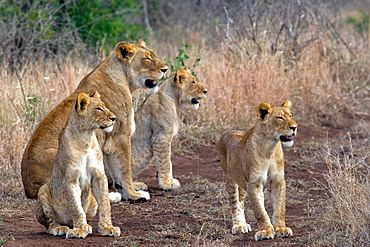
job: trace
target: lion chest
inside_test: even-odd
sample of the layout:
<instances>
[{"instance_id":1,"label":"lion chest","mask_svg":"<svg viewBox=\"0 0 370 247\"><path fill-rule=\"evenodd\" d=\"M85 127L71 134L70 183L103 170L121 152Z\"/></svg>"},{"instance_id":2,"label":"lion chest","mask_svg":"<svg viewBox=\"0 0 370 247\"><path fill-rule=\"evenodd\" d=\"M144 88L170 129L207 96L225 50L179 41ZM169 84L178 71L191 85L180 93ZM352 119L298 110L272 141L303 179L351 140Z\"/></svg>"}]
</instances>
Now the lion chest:
<instances>
[{"instance_id":1,"label":"lion chest","mask_svg":"<svg viewBox=\"0 0 370 247\"><path fill-rule=\"evenodd\" d=\"M84 142L80 144L80 148L76 148L71 152L70 163L68 166L66 174L66 180L68 180L72 183L76 181L83 192L87 192L91 185L92 180L98 171L99 172L104 171L104 167L102 157L102 152L96 138L92 138L91 142Z\"/></svg>"},{"instance_id":2,"label":"lion chest","mask_svg":"<svg viewBox=\"0 0 370 247\"><path fill-rule=\"evenodd\" d=\"M276 161L273 156L267 157L262 157L258 155L254 155L250 152L242 152L237 155L238 159L232 161L235 165L230 167L229 173L236 182L243 187L242 185L247 189L248 184L255 184L264 188L269 186L269 181L273 180L275 176L280 174L276 167Z\"/></svg>"}]
</instances>

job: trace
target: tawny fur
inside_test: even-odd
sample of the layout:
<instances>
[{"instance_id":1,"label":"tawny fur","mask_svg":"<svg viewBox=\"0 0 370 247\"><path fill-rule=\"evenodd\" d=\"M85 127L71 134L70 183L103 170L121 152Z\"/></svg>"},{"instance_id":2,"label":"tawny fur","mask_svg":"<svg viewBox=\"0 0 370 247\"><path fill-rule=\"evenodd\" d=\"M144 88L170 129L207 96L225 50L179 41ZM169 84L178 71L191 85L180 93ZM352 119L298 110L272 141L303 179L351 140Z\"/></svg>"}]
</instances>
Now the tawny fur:
<instances>
[{"instance_id":1,"label":"tawny fur","mask_svg":"<svg viewBox=\"0 0 370 247\"><path fill-rule=\"evenodd\" d=\"M244 200L247 194L256 218L258 230L255 236L255 240L270 239L277 237L288 237L293 234L292 230L285 225L285 207L286 185L284 177L284 157L281 144L288 146L293 146L292 136L296 135L297 125L292 118L290 110L291 105L290 101L286 101L281 107L272 107L268 104L262 102L257 108L257 120L253 128L247 132L241 131L230 131L221 137L218 143L219 154L222 167L226 180L226 189L229 195L233 222L232 233L235 234L239 232L244 233L251 231L250 225L246 223L244 212ZM273 209L272 224L264 206L264 188L268 188L270 192Z\"/></svg>"},{"instance_id":2,"label":"tawny fur","mask_svg":"<svg viewBox=\"0 0 370 247\"><path fill-rule=\"evenodd\" d=\"M103 157L102 152L93 129L101 128L108 132L112 131L113 127L113 123L116 117L105 105L100 99L100 95L96 93L91 97L84 93L80 93L77 99L75 108L70 112L67 124L61 132L59 142L59 146L52 171L50 181L42 186L38 193L38 199L36 205L36 214L38 221L46 227L49 234L56 235L66 235L66 238L85 238L88 234L92 233L92 227L88 225L88 221L92 220L98 209L99 213L99 232L104 236L120 236L120 231L119 227L113 227L111 220L111 210L108 192L108 182L104 170Z\"/></svg>"},{"instance_id":3,"label":"tawny fur","mask_svg":"<svg viewBox=\"0 0 370 247\"><path fill-rule=\"evenodd\" d=\"M135 191L132 180L131 163L131 136L134 130L132 103L132 92L139 88L151 87L156 86L155 82L164 76L167 66L155 55L153 51L146 47L143 41L133 44L129 44L121 42L116 45L114 52L81 81L76 90L51 111L37 127L32 135L24 152L21 167L21 174L26 196L30 198L35 198L40 187L49 181L52 167L57 151L59 142L58 137L67 120L69 113L73 107L77 95L82 92L92 93L98 90L107 107L118 115L114 130L110 133L105 133L100 130L96 131L99 142L103 148L105 168L109 180L122 188L120 192L123 198L136 200L141 198L150 199L149 193L142 191Z\"/></svg>"},{"instance_id":4,"label":"tawny fur","mask_svg":"<svg viewBox=\"0 0 370 247\"><path fill-rule=\"evenodd\" d=\"M171 158L171 144L173 136L177 133L180 123L180 116L185 106L191 106L196 109L199 107L199 100L203 99L208 90L191 74L190 70L180 68L176 73L161 84L158 92L153 94L148 97L143 105L135 114L136 130L131 139L132 163L132 170L133 176L137 175L151 163L155 165L157 169L158 179L160 188L166 190L180 188L180 182L173 178ZM136 182L135 189L147 189L146 184Z\"/></svg>"}]
</instances>

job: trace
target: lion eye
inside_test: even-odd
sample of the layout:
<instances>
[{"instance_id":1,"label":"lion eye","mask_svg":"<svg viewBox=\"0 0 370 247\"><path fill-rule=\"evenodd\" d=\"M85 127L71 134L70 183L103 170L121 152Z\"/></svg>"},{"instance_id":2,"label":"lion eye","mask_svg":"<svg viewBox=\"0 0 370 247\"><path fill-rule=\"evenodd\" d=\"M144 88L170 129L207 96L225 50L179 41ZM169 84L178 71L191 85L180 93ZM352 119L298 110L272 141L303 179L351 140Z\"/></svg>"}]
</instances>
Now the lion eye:
<instances>
[{"instance_id":1,"label":"lion eye","mask_svg":"<svg viewBox=\"0 0 370 247\"><path fill-rule=\"evenodd\" d=\"M197 82L195 81L191 82L194 84L197 84Z\"/></svg>"},{"instance_id":2,"label":"lion eye","mask_svg":"<svg viewBox=\"0 0 370 247\"><path fill-rule=\"evenodd\" d=\"M96 110L103 111L103 108L99 107L100 108L95 108Z\"/></svg>"},{"instance_id":3,"label":"lion eye","mask_svg":"<svg viewBox=\"0 0 370 247\"><path fill-rule=\"evenodd\" d=\"M145 57L145 60L150 61L152 60L151 57L147 57L146 59Z\"/></svg>"},{"instance_id":4,"label":"lion eye","mask_svg":"<svg viewBox=\"0 0 370 247\"><path fill-rule=\"evenodd\" d=\"M275 117L278 119L284 120L284 117Z\"/></svg>"}]
</instances>

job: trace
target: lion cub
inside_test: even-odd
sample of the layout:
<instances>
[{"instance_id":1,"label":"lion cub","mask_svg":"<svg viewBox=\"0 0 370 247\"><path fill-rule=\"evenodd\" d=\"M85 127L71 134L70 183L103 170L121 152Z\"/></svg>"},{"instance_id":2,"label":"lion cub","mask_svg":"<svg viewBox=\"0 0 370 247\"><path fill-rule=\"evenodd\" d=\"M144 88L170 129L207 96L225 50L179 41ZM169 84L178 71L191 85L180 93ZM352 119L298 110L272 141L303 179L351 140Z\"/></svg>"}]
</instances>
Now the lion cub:
<instances>
[{"instance_id":1,"label":"lion cub","mask_svg":"<svg viewBox=\"0 0 370 247\"><path fill-rule=\"evenodd\" d=\"M264 239L271 239L275 237L288 237L294 234L292 230L285 226L285 205L286 185L284 177L284 157L281 144L289 147L293 145L292 136L297 135L297 125L292 118L290 110L291 102L287 100L281 107L272 107L266 103L261 103L256 110L257 120L253 128L246 132L240 131L230 131L221 137L218 143L219 154L222 168L226 178L226 189L230 197L232 218L233 222L232 233L235 234L239 232L246 233L252 230L250 225L246 223L244 212L244 200L247 193L257 221L258 232L254 235L256 241ZM264 207L264 196L263 192L265 187L269 188L273 207L272 225L268 215Z\"/></svg>"},{"instance_id":2,"label":"lion cub","mask_svg":"<svg viewBox=\"0 0 370 247\"><path fill-rule=\"evenodd\" d=\"M136 175L146 168L151 161L156 166L158 174L159 187L164 190L180 188L180 184L178 180L173 178L171 158L171 144L173 136L177 133L180 123L180 115L184 107L189 105L196 109L200 106L199 101L205 97L207 90L191 73L188 69L179 68L176 73L163 82L160 86L158 92L151 95L147 98L143 105L135 114L135 118L136 130L131 138L132 168L133 175ZM135 182L135 189L147 189L147 186L143 183Z\"/></svg>"},{"instance_id":3,"label":"lion cub","mask_svg":"<svg viewBox=\"0 0 370 247\"><path fill-rule=\"evenodd\" d=\"M79 93L74 109L70 113L66 124L59 137L59 146L52 172L50 181L41 187L38 193L38 198L36 206L36 213L38 221L47 228L47 233L54 235L62 235L66 234L66 238L84 238L90 233L92 233L92 228L88 223L96 214L99 209L99 232L104 236L120 236L120 227L112 227L110 202L108 195L108 184L104 169L102 154L94 129L100 128L108 132L113 131L113 124L116 117L105 105L100 99L100 95L96 92L91 97L84 93Z\"/></svg>"}]
</instances>

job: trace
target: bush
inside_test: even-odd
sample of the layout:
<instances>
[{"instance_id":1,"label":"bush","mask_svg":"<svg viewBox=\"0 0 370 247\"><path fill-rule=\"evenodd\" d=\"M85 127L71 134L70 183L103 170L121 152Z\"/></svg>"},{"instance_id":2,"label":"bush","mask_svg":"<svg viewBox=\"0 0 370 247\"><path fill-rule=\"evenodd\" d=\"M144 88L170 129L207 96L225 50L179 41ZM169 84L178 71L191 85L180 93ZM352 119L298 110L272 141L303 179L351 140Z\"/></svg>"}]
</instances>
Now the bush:
<instances>
[{"instance_id":1,"label":"bush","mask_svg":"<svg viewBox=\"0 0 370 247\"><path fill-rule=\"evenodd\" d=\"M2 52L0 55L0 62L5 62L13 71L22 67L25 63L58 56L61 57L68 57L72 51L80 55L88 54L87 50L91 47L95 48L94 53L103 46L110 50L113 45L122 40L134 40L145 37L146 31L141 22L141 16L142 12L140 4L133 0L120 1L112 0L96 0L92 1L84 0L79 1L71 0L56 0L48 1L38 0L34 1L18 0L12 0L8 1L0 1L0 45Z\"/></svg>"}]
</instances>

